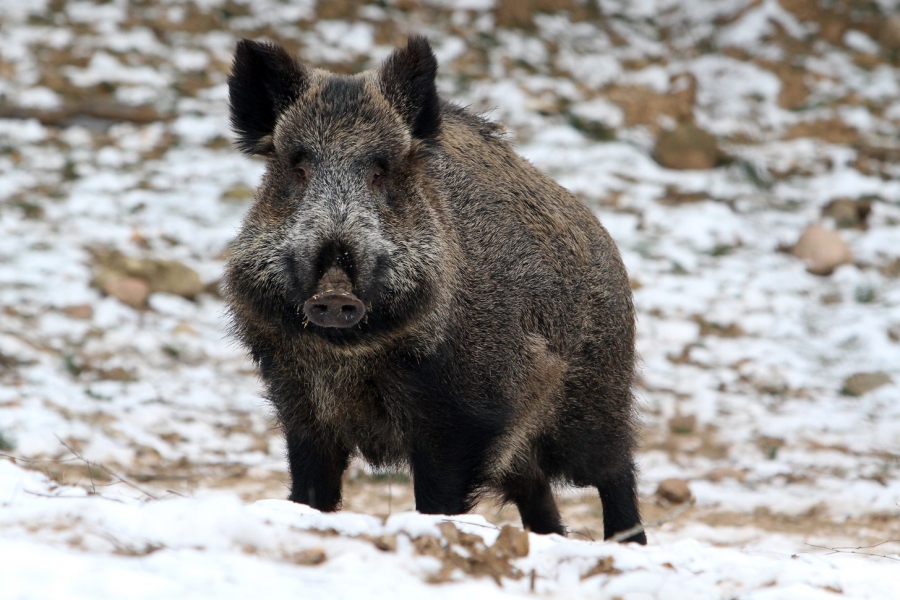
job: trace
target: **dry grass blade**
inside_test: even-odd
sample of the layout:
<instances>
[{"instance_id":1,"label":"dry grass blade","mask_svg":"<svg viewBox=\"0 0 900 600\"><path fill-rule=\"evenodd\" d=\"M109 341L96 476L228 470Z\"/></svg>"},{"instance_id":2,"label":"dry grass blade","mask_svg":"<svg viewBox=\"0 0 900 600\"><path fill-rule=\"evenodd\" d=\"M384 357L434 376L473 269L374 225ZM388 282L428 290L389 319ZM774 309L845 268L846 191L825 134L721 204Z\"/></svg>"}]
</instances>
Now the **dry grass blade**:
<instances>
[{"instance_id":1,"label":"dry grass blade","mask_svg":"<svg viewBox=\"0 0 900 600\"><path fill-rule=\"evenodd\" d=\"M679 505L674 509L665 515L651 522L640 524L611 536L607 541L612 542L621 542L632 536L637 534L650 528L657 527L668 522L673 520L682 514L694 504L695 500L692 499Z\"/></svg>"}]
</instances>

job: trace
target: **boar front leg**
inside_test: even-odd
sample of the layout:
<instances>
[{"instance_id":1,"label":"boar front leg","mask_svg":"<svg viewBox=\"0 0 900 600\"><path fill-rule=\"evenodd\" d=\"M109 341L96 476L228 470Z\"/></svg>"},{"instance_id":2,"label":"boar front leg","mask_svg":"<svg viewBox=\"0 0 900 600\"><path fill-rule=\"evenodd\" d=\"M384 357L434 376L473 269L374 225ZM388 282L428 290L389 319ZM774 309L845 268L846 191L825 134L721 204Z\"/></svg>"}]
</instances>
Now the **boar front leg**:
<instances>
[{"instance_id":1,"label":"boar front leg","mask_svg":"<svg viewBox=\"0 0 900 600\"><path fill-rule=\"evenodd\" d=\"M416 510L424 514L444 514L448 515L466 513L472 508L473 468L459 462L452 464L445 460L439 460L431 453L420 449L413 452L410 462L413 479ZM453 456L453 451L441 452L442 457Z\"/></svg>"},{"instance_id":2,"label":"boar front leg","mask_svg":"<svg viewBox=\"0 0 900 600\"><path fill-rule=\"evenodd\" d=\"M617 474L600 478L597 485L602 504L604 527L604 538L607 539L618 533L629 529L641 523L639 514L635 467L630 460ZM646 545L647 539L644 531L639 531L623 541Z\"/></svg>"},{"instance_id":3,"label":"boar front leg","mask_svg":"<svg viewBox=\"0 0 900 600\"><path fill-rule=\"evenodd\" d=\"M340 507L341 497L342 476L349 463L349 452L336 443L330 443L301 433L287 431L286 438L291 481L290 501L306 504L321 511L332 512Z\"/></svg>"}]
</instances>

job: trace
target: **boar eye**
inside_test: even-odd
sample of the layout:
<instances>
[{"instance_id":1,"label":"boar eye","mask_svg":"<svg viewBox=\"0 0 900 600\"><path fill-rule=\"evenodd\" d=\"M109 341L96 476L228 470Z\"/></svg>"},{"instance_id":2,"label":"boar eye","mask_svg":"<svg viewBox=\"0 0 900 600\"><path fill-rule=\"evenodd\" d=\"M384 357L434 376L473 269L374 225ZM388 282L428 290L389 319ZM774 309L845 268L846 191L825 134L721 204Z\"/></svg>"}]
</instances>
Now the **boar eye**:
<instances>
[{"instance_id":1,"label":"boar eye","mask_svg":"<svg viewBox=\"0 0 900 600\"><path fill-rule=\"evenodd\" d=\"M297 179L300 183L306 184L308 180L309 173L308 168L305 163L301 163L294 167L294 171Z\"/></svg>"},{"instance_id":2,"label":"boar eye","mask_svg":"<svg viewBox=\"0 0 900 600\"><path fill-rule=\"evenodd\" d=\"M373 168L370 174L369 181L369 185L374 189L380 189L383 185L386 180L386 173L383 167L377 166Z\"/></svg>"}]
</instances>

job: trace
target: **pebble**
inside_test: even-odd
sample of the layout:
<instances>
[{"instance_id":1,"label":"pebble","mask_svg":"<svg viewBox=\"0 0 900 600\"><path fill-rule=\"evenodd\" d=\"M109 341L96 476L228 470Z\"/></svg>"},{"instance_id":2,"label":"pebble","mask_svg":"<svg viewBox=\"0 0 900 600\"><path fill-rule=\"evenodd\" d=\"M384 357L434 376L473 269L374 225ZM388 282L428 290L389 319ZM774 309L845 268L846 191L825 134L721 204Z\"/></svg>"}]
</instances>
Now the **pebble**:
<instances>
[{"instance_id":1,"label":"pebble","mask_svg":"<svg viewBox=\"0 0 900 600\"><path fill-rule=\"evenodd\" d=\"M867 220L872 210L872 201L868 199L853 200L848 198L838 198L829 202L822 210L822 216L833 219L837 228L865 228L867 225Z\"/></svg>"},{"instance_id":2,"label":"pebble","mask_svg":"<svg viewBox=\"0 0 900 600\"><path fill-rule=\"evenodd\" d=\"M716 138L706 131L691 123L681 123L674 129L661 132L658 139L654 153L656 159L662 166L673 169L709 169L715 167L721 156Z\"/></svg>"},{"instance_id":3,"label":"pebble","mask_svg":"<svg viewBox=\"0 0 900 600\"><path fill-rule=\"evenodd\" d=\"M150 288L148 284L141 279L130 277L110 277L102 284L102 290L109 295L117 299L125 304L134 308L142 308L146 306L147 300L150 294Z\"/></svg>"},{"instance_id":4,"label":"pebble","mask_svg":"<svg viewBox=\"0 0 900 600\"><path fill-rule=\"evenodd\" d=\"M670 431L677 434L689 434L695 432L697 420L695 415L677 415L668 420L668 424Z\"/></svg>"},{"instance_id":5,"label":"pebble","mask_svg":"<svg viewBox=\"0 0 900 600\"><path fill-rule=\"evenodd\" d=\"M94 312L92 306L87 304L82 304L78 305L75 305L64 307L61 312L74 319L85 320L92 318Z\"/></svg>"},{"instance_id":6,"label":"pebble","mask_svg":"<svg viewBox=\"0 0 900 600\"><path fill-rule=\"evenodd\" d=\"M849 377L845 380L842 392L847 395L854 396L861 396L869 392L888 384L892 382L891 378L884 372L868 372L866 373L857 373Z\"/></svg>"},{"instance_id":7,"label":"pebble","mask_svg":"<svg viewBox=\"0 0 900 600\"><path fill-rule=\"evenodd\" d=\"M690 500L692 496L687 480L675 478L670 478L660 481L656 494L661 498L672 504L681 504Z\"/></svg>"},{"instance_id":8,"label":"pebble","mask_svg":"<svg viewBox=\"0 0 900 600\"><path fill-rule=\"evenodd\" d=\"M849 246L837 232L826 229L819 225L810 225L803 233L796 244L792 249L791 253L804 261L809 272L816 275L830 275L840 265L852 263L852 255Z\"/></svg>"}]
</instances>

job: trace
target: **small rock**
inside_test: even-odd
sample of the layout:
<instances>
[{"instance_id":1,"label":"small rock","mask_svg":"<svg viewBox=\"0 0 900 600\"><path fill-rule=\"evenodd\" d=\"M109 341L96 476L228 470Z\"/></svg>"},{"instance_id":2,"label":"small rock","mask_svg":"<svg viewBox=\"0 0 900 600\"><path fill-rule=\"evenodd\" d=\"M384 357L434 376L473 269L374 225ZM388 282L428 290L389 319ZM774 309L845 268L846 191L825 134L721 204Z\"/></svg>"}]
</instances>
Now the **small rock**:
<instances>
[{"instance_id":1,"label":"small rock","mask_svg":"<svg viewBox=\"0 0 900 600\"><path fill-rule=\"evenodd\" d=\"M97 371L97 374L100 379L114 381L126 382L135 381L135 377L128 371L121 367L117 367L108 370L102 369Z\"/></svg>"},{"instance_id":2,"label":"small rock","mask_svg":"<svg viewBox=\"0 0 900 600\"><path fill-rule=\"evenodd\" d=\"M188 267L176 261L169 260L147 259L140 260L132 259L126 259L125 270L128 274L145 280L149 286L152 292L162 292L169 293L192 299L204 291L204 287L198 274Z\"/></svg>"},{"instance_id":3,"label":"small rock","mask_svg":"<svg viewBox=\"0 0 900 600\"><path fill-rule=\"evenodd\" d=\"M849 199L834 199L825 206L822 210L822 216L834 219L836 226L840 228L850 228L858 225L859 219L855 203Z\"/></svg>"},{"instance_id":4,"label":"small rock","mask_svg":"<svg viewBox=\"0 0 900 600\"><path fill-rule=\"evenodd\" d=\"M829 275L840 265L852 263L852 255L848 245L837 232L826 229L818 225L810 225L803 233L791 251L793 255L801 259L806 263L807 269L810 273L818 275Z\"/></svg>"},{"instance_id":5,"label":"small rock","mask_svg":"<svg viewBox=\"0 0 900 600\"><path fill-rule=\"evenodd\" d=\"M872 209L872 201L868 199L853 200L846 198L839 198L831 201L822 209L822 216L832 218L838 228L865 228L867 225L867 221Z\"/></svg>"},{"instance_id":6,"label":"small rock","mask_svg":"<svg viewBox=\"0 0 900 600\"><path fill-rule=\"evenodd\" d=\"M869 392L888 384L892 382L891 378L886 373L880 372L871 372L869 373L857 373L847 378L844 382L842 393L851 396L861 396Z\"/></svg>"},{"instance_id":7,"label":"small rock","mask_svg":"<svg viewBox=\"0 0 900 600\"><path fill-rule=\"evenodd\" d=\"M887 334L889 339L894 342L900 342L900 324L894 324L896 325L889 326L887 330Z\"/></svg>"},{"instance_id":8,"label":"small rock","mask_svg":"<svg viewBox=\"0 0 900 600\"><path fill-rule=\"evenodd\" d=\"M717 468L711 471L707 474L707 478L712 481L717 483L725 479L730 478L737 480L735 481L743 482L746 478L747 473L744 471L732 468L723 467Z\"/></svg>"},{"instance_id":9,"label":"small rock","mask_svg":"<svg viewBox=\"0 0 900 600\"><path fill-rule=\"evenodd\" d=\"M104 282L99 286L105 293L134 308L141 308L145 307L150 293L150 288L146 282L140 279L132 277L118 277L114 275L105 278Z\"/></svg>"},{"instance_id":10,"label":"small rock","mask_svg":"<svg viewBox=\"0 0 900 600\"><path fill-rule=\"evenodd\" d=\"M188 322L182 321L171 331L176 334L180 334L197 335L196 329Z\"/></svg>"},{"instance_id":11,"label":"small rock","mask_svg":"<svg viewBox=\"0 0 900 600\"><path fill-rule=\"evenodd\" d=\"M93 285L103 289L103 282L124 277L136 278L145 281L151 293L160 292L170 293L191 299L206 291L199 276L195 271L179 262L173 260L151 259L138 259L125 256L118 252L96 252L97 260L102 268L100 274L93 280Z\"/></svg>"},{"instance_id":12,"label":"small rock","mask_svg":"<svg viewBox=\"0 0 900 600\"><path fill-rule=\"evenodd\" d=\"M376 548L385 552L394 552L397 548L397 539L396 535L384 535L375 537L372 541Z\"/></svg>"},{"instance_id":13,"label":"small rock","mask_svg":"<svg viewBox=\"0 0 900 600\"><path fill-rule=\"evenodd\" d=\"M674 129L661 132L658 139L654 153L658 163L665 167L673 169L709 169L714 167L721 157L720 151L715 137L692 123L681 123Z\"/></svg>"},{"instance_id":14,"label":"small rock","mask_svg":"<svg viewBox=\"0 0 900 600\"><path fill-rule=\"evenodd\" d=\"M661 498L672 504L681 504L690 500L692 495L686 480L675 478L670 478L662 481L659 485L656 494Z\"/></svg>"},{"instance_id":15,"label":"small rock","mask_svg":"<svg viewBox=\"0 0 900 600\"><path fill-rule=\"evenodd\" d=\"M85 320L92 318L94 312L91 305L82 304L80 305L75 305L64 307L61 312L74 319Z\"/></svg>"},{"instance_id":16,"label":"small rock","mask_svg":"<svg viewBox=\"0 0 900 600\"><path fill-rule=\"evenodd\" d=\"M322 564L327 558L324 550L320 548L305 550L295 553L292 557L294 563L299 565L312 566Z\"/></svg>"},{"instance_id":17,"label":"small rock","mask_svg":"<svg viewBox=\"0 0 900 600\"><path fill-rule=\"evenodd\" d=\"M668 425L671 432L678 434L689 434L695 431L697 419L695 415L677 415L668 420Z\"/></svg>"}]
</instances>

